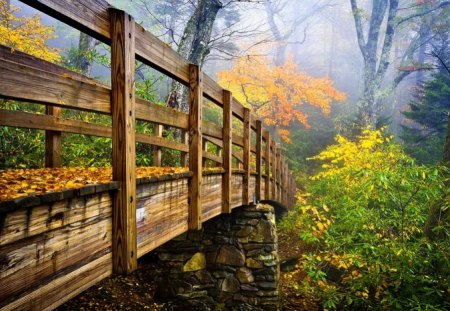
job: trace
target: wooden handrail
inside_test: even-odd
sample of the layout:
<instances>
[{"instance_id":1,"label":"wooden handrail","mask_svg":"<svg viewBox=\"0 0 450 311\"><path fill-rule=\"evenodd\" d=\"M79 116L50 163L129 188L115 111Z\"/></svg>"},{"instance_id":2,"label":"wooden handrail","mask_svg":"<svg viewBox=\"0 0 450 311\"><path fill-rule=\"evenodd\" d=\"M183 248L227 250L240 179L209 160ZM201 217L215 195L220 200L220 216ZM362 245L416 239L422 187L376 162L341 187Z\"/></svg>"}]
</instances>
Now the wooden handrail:
<instances>
[{"instance_id":1,"label":"wooden handrail","mask_svg":"<svg viewBox=\"0 0 450 311\"><path fill-rule=\"evenodd\" d=\"M59 166L60 132L66 132L113 138L113 179L121 184L114 199L113 217L114 251L114 271L119 272L132 272L136 267L136 182L134 174L136 141L154 145L154 165L161 165L161 147L182 151L181 162L185 166L187 157L192 176L189 180L189 229L200 230L202 222L201 216L202 160L208 159L222 165L225 170L222 179L223 213L231 213L231 186L232 156L244 165L242 202L249 203L255 194L258 201L264 192L264 199L278 200L285 204L294 204L295 182L290 174L286 160L281 154L281 150L253 113L234 98L211 78L203 73L198 66L190 64L171 48L136 23L129 14L111 7L105 0L22 0L23 2L104 42L111 45L112 87L108 86L61 67L17 51L12 53L8 47L0 46L0 97L46 104L47 114L43 115L0 109L0 125L46 130L46 165ZM134 64L135 58L189 87L189 114L158 105L135 97L134 86ZM110 115L114 126L105 126L61 118L58 112L60 107ZM204 96L223 109L223 127L202 120L202 100ZM155 135L135 133L135 120L155 123ZM175 142L162 137L163 126L181 129L181 142ZM232 121L233 117L243 122L243 136L232 134ZM208 141L222 149L222 154L216 155L203 150L202 145ZM255 187L250 189L252 155L255 155L256 170ZM233 150L233 145L243 148L242 154ZM262 190L263 170L263 161L265 186ZM257 142L252 143L253 134Z\"/></svg>"}]
</instances>

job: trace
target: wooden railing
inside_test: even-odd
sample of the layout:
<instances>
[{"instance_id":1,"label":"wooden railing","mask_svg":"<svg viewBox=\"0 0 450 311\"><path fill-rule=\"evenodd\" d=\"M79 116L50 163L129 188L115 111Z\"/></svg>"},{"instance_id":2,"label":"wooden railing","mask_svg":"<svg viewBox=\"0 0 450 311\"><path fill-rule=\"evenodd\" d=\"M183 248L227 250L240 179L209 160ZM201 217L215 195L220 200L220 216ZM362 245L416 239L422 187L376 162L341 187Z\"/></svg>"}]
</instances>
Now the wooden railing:
<instances>
[{"instance_id":1,"label":"wooden railing","mask_svg":"<svg viewBox=\"0 0 450 311\"><path fill-rule=\"evenodd\" d=\"M66 132L112 138L113 153L112 162L114 180L119 182L119 189L114 199L113 210L113 263L115 272L129 272L134 270L137 264L136 235L136 206L135 143L139 142L156 146L153 157L155 165L161 165L161 147L181 151L182 165L189 158L188 166L193 175L189 180L189 229L196 230L201 229L201 194L203 159L208 159L222 165L224 172L222 186L223 201L222 213L231 213L231 192L232 158L243 164L243 202L259 201L264 191L264 198L278 201L287 206L292 205L296 186L280 148L251 111L240 104L229 91L222 89L213 79L202 73L199 67L189 63L167 45L145 30L126 13L111 7L105 0L22 0L27 4L86 33L111 46L111 87L105 85L58 66L17 51L12 54L9 48L0 46L0 97L46 105L46 115L0 109L0 125L46 130L46 166L60 166L61 160L61 132ZM134 85L135 58L189 87L189 114L154 104L139 98L135 98ZM60 107L111 115L112 127L61 118ZM202 120L202 106L203 96L223 109L223 127ZM177 128L188 134L189 139L179 143L162 137L162 126ZM153 136L135 132L135 120L153 123L156 130ZM256 186L254 192L250 189L251 159L253 155L256 163ZM243 137L233 133L233 117L243 122ZM220 155L210 153L204 150L206 140L221 149ZM233 150L233 145L242 148L242 154ZM251 143L252 131L256 138L256 144ZM262 177L266 186L262 190Z\"/></svg>"}]
</instances>

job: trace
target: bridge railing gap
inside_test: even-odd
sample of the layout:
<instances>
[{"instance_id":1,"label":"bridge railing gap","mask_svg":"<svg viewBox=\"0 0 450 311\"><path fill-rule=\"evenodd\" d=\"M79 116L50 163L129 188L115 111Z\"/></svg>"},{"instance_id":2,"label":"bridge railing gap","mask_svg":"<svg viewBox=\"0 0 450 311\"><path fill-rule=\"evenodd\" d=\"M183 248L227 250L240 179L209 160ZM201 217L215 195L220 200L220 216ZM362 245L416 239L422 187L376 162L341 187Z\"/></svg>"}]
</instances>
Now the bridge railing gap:
<instances>
[{"instance_id":1,"label":"bridge railing gap","mask_svg":"<svg viewBox=\"0 0 450 311\"><path fill-rule=\"evenodd\" d=\"M189 180L189 230L199 230L202 224L201 188L204 159L215 162L225 170L222 176L222 213L231 213L233 157L243 167L242 203L247 204L255 199L276 200L292 206L296 187L279 146L252 112L236 100L229 91L223 89L212 79L203 73L198 66L190 64L170 47L145 30L129 14L111 7L105 0L21 0L27 4L111 46L111 87L107 86L76 73L18 51L12 54L10 48L0 46L0 97L32 102L46 105L46 115L0 109L0 126L7 126L46 130L45 166L50 167L61 166L61 132L112 138L113 152L112 163L114 180L119 182L119 189L114 197L113 212L113 234L114 272L128 273L137 268L136 205L136 180L135 176L136 142L153 145L153 159L156 166L162 166L162 147L181 151L181 166L188 166L192 174ZM136 59L189 87L189 114L157 105L136 97L134 89L134 67ZM61 118L61 108L66 108L111 115L112 127ZM202 118L203 97L223 108L223 127L206 122ZM135 133L136 120L155 123L154 135ZM165 126L181 130L181 142L175 142L163 137L163 130ZM243 137L233 132L233 117L243 122ZM256 173L254 190L250 185L253 155L255 160ZM204 148L208 142L221 149L218 155L210 153ZM242 153L233 150L233 145L243 149ZM252 143L252 135L256 136L256 143Z\"/></svg>"}]
</instances>

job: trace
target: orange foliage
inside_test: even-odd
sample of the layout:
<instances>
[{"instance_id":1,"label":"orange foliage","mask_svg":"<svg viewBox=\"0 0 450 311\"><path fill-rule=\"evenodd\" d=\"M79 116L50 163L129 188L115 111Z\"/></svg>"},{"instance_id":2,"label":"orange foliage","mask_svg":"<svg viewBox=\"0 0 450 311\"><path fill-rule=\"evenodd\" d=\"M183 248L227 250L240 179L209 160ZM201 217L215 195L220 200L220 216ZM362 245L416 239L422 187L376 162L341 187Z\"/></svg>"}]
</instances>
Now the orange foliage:
<instances>
[{"instance_id":1,"label":"orange foliage","mask_svg":"<svg viewBox=\"0 0 450 311\"><path fill-rule=\"evenodd\" d=\"M274 66L269 64L266 59L259 57L246 57L238 59L231 70L218 72L219 83L225 88L229 89L238 100L248 107L252 108L256 115L261 118L266 125L274 127L286 142L290 142L288 128L294 122L299 122L308 128L307 115L300 110L301 106L306 104L320 108L323 114L327 115L330 111L330 106L333 101L342 101L346 98L345 94L334 88L331 81L327 78L314 78L298 70L297 66L290 56L285 64L280 66Z\"/></svg>"},{"instance_id":2,"label":"orange foliage","mask_svg":"<svg viewBox=\"0 0 450 311\"><path fill-rule=\"evenodd\" d=\"M44 193L61 191L64 189L78 189L90 184L95 184L108 183L112 181L112 172L111 168L99 168L93 167L89 168L79 167L65 167L61 168L27 169L0 170L0 201L8 200L30 195L39 195ZM159 176L177 173L188 172L188 168L158 167L136 167L136 178Z\"/></svg>"}]
</instances>

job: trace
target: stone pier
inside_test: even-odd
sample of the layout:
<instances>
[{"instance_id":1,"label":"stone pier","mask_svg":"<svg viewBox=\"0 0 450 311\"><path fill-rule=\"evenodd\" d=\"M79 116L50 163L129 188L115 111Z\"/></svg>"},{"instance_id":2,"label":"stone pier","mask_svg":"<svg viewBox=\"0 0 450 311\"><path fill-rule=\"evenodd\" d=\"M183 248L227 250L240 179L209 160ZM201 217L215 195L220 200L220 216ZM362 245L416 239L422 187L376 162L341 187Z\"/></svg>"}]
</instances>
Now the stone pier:
<instances>
[{"instance_id":1,"label":"stone pier","mask_svg":"<svg viewBox=\"0 0 450 311\"><path fill-rule=\"evenodd\" d=\"M254 205L234 209L230 215L222 215L204 223L202 231L186 233L174 239L155 250L161 269L158 279L157 298L166 302L169 310L279 310L278 290L279 270L279 263L277 251L277 240L274 209L268 205Z\"/></svg>"}]
</instances>

